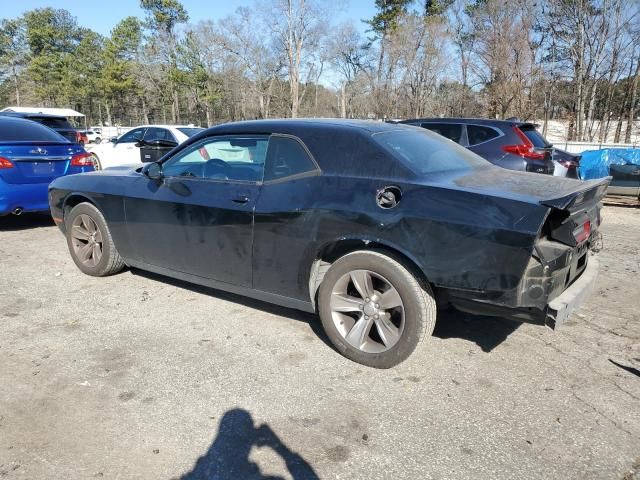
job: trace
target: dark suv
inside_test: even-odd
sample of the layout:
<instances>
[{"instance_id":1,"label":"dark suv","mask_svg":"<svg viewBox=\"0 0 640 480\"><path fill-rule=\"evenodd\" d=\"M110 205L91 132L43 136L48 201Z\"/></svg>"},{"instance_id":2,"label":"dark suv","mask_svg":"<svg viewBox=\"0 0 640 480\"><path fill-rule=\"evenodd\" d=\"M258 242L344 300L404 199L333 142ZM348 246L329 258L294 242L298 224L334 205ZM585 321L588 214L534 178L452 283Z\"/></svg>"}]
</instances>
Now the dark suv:
<instances>
[{"instance_id":1,"label":"dark suv","mask_svg":"<svg viewBox=\"0 0 640 480\"><path fill-rule=\"evenodd\" d=\"M421 126L454 141L495 164L508 169L533 172L573 178L578 178L577 169L580 157L554 148L536 129L536 124L514 120L449 118L407 119L398 123Z\"/></svg>"},{"instance_id":2,"label":"dark suv","mask_svg":"<svg viewBox=\"0 0 640 480\"><path fill-rule=\"evenodd\" d=\"M84 144L84 143L80 134L71 124L68 119L64 116L53 115L37 113L13 112L0 112L1 115L23 118L37 122L55 131L72 143Z\"/></svg>"}]
</instances>

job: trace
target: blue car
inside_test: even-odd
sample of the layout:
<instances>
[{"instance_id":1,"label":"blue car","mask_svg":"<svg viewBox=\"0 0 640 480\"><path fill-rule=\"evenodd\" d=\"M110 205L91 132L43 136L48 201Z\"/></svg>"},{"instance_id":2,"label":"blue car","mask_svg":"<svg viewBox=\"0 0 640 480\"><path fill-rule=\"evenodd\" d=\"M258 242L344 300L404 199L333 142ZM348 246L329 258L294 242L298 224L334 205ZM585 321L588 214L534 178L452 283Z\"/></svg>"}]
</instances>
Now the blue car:
<instances>
[{"instance_id":1,"label":"blue car","mask_svg":"<svg viewBox=\"0 0 640 480\"><path fill-rule=\"evenodd\" d=\"M48 186L54 179L62 176L94 170L92 155L84 150L81 146L70 142L52 129L30 120L8 116L0 116L0 216L12 213L18 215L24 212L49 211Z\"/></svg>"}]
</instances>

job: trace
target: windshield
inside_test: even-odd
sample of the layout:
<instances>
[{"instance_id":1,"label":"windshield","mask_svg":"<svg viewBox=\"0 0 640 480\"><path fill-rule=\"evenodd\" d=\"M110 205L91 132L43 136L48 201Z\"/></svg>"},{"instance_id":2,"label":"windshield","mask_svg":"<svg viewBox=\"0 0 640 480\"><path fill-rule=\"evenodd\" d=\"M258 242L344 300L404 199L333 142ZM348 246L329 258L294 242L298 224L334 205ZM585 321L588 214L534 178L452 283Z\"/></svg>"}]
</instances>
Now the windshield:
<instances>
[{"instance_id":1,"label":"windshield","mask_svg":"<svg viewBox=\"0 0 640 480\"><path fill-rule=\"evenodd\" d=\"M177 130L189 137L191 137L203 131L204 130L203 128L193 127L183 127L185 128L180 127L182 128L177 128Z\"/></svg>"},{"instance_id":2,"label":"windshield","mask_svg":"<svg viewBox=\"0 0 640 480\"><path fill-rule=\"evenodd\" d=\"M373 134L373 139L384 148L405 163L414 171L419 174L425 174L460 169L466 169L490 165L487 161L463 147L427 130L418 128L407 128Z\"/></svg>"}]
</instances>

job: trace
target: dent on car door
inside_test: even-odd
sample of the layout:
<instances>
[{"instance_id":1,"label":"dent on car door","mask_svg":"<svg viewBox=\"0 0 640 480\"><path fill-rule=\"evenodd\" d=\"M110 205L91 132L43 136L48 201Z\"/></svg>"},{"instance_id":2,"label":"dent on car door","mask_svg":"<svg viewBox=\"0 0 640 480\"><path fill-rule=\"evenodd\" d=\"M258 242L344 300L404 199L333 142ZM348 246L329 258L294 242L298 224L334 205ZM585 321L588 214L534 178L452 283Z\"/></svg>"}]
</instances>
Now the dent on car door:
<instances>
[{"instance_id":1,"label":"dent on car door","mask_svg":"<svg viewBox=\"0 0 640 480\"><path fill-rule=\"evenodd\" d=\"M307 258L311 245L310 240L316 236L314 230L318 228L314 214L314 206L317 200L320 170L313 158L302 142L296 138L288 136L272 135L266 160L265 177L255 211L253 258L253 285L255 289L305 301L308 301L308 278L304 278L303 260Z\"/></svg>"},{"instance_id":2,"label":"dent on car door","mask_svg":"<svg viewBox=\"0 0 640 480\"><path fill-rule=\"evenodd\" d=\"M179 151L163 163L163 181L154 181L141 174L136 189L126 200L126 213L130 242L137 249L136 258L146 264L241 286L251 286L251 264L253 233L253 211L262 178L268 139L265 135L232 135L226 136L210 137Z\"/></svg>"}]
</instances>

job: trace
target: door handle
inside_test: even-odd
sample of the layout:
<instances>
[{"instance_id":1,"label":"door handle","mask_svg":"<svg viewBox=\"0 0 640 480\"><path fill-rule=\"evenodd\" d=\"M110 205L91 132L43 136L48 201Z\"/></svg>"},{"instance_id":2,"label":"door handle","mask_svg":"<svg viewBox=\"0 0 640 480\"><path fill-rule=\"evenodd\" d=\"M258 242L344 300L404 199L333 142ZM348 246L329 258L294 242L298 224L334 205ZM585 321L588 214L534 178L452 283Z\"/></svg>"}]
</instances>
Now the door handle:
<instances>
[{"instance_id":1,"label":"door handle","mask_svg":"<svg viewBox=\"0 0 640 480\"><path fill-rule=\"evenodd\" d=\"M248 203L249 199L250 198L246 195L240 195L232 199L233 202L239 204L244 204Z\"/></svg>"}]
</instances>

